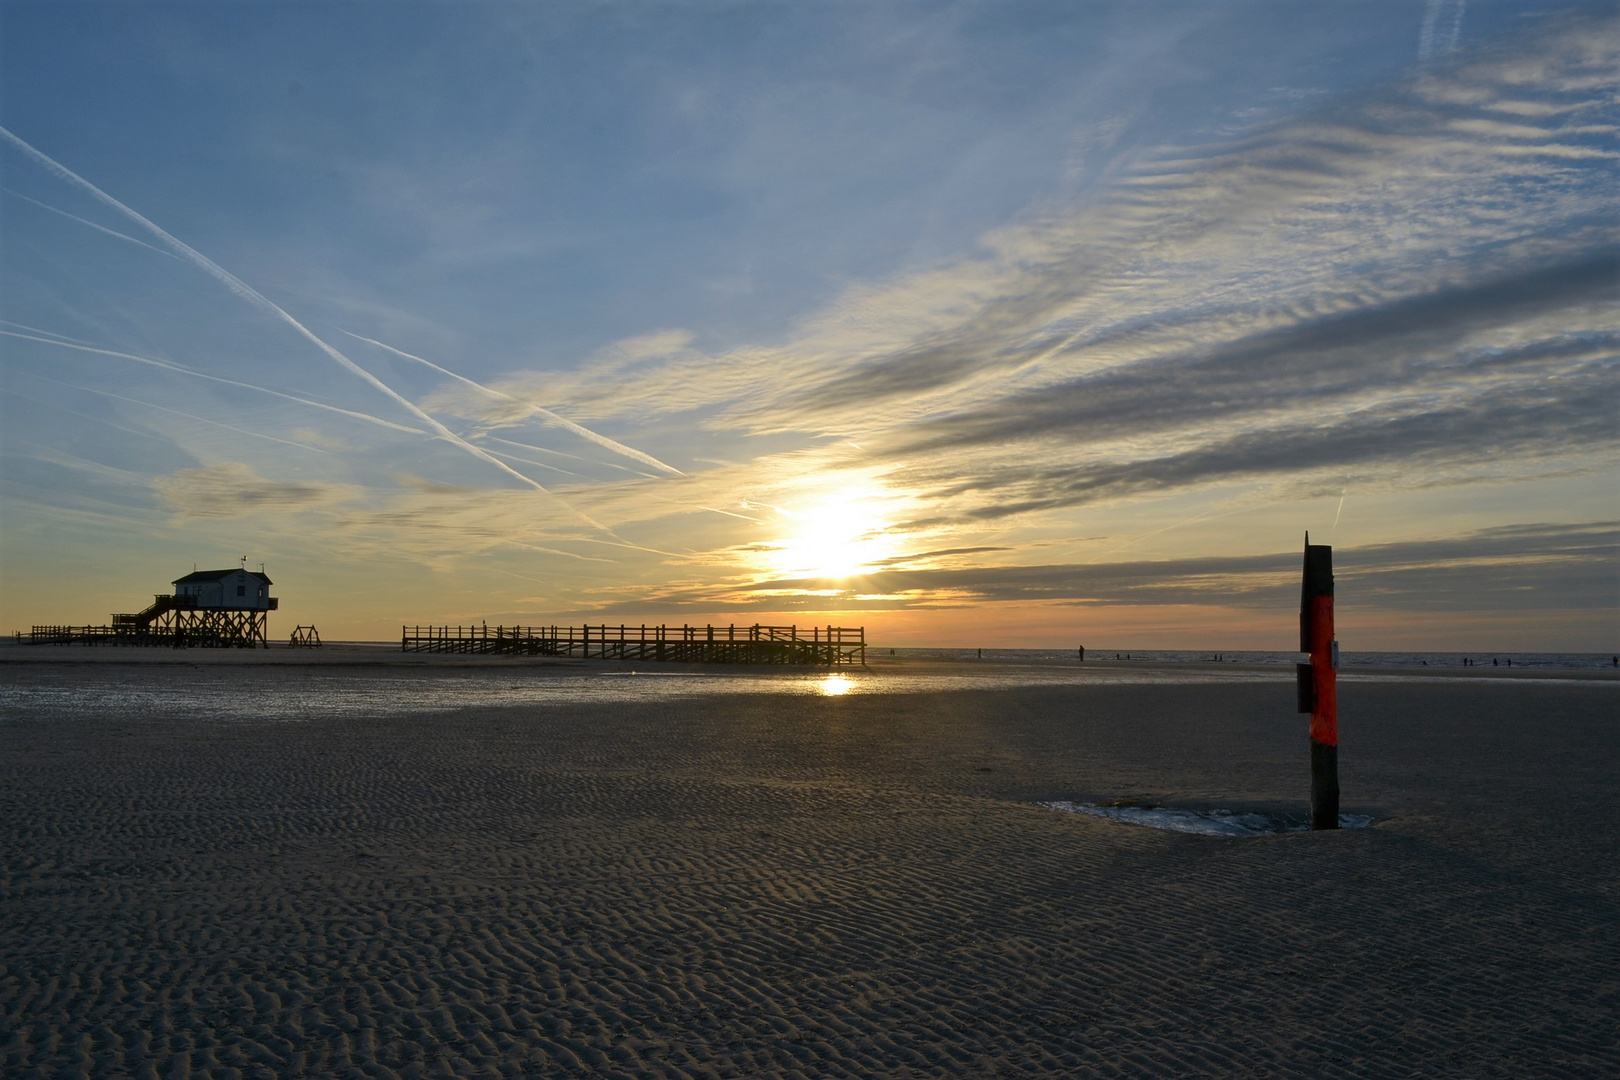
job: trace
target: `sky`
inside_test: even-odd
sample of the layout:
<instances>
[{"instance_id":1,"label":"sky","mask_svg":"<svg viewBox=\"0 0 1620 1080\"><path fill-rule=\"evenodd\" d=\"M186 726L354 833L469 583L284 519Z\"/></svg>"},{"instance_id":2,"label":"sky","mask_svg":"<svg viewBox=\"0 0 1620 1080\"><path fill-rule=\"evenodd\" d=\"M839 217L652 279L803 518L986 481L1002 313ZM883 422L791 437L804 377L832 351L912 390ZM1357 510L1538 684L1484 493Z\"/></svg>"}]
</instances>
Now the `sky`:
<instances>
[{"instance_id":1,"label":"sky","mask_svg":"<svg viewBox=\"0 0 1620 1080\"><path fill-rule=\"evenodd\" d=\"M1616 218L1620 25L1610 4L1412 0L1405 2L322 3L0 2L0 629L110 621L196 568L264 567L281 602L271 636L313 623L327 639L389 639L406 623L860 625L881 646L1293 649L1303 537L1334 546L1339 636L1347 649L1620 650L1620 248Z\"/></svg>"}]
</instances>

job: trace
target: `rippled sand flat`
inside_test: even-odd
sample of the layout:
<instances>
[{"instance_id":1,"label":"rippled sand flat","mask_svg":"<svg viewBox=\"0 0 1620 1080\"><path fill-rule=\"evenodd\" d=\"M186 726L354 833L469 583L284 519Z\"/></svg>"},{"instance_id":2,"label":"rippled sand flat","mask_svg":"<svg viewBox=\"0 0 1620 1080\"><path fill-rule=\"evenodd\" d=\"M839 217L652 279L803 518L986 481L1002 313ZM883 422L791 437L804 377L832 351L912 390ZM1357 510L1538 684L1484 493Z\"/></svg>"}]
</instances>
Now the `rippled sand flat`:
<instances>
[{"instance_id":1,"label":"rippled sand flat","mask_svg":"<svg viewBox=\"0 0 1620 1080\"><path fill-rule=\"evenodd\" d=\"M0 724L0 1075L27 1076L1295 1076L1555 1077L1620 1075L1620 684L1462 681L1347 682L1342 689L1345 810L1374 815L1369 829L1231 839L1169 832L1038 807L1036 801L1117 799L1276 813L1304 807L1306 740L1288 680L1074 684L898 693L665 695L649 702L482 698L469 708L388 710L384 669L343 673L361 705L339 710L197 709L235 694L293 695L298 668L7 664L0 675L16 703ZM142 689L99 711L71 708L111 680Z\"/></svg>"}]
</instances>

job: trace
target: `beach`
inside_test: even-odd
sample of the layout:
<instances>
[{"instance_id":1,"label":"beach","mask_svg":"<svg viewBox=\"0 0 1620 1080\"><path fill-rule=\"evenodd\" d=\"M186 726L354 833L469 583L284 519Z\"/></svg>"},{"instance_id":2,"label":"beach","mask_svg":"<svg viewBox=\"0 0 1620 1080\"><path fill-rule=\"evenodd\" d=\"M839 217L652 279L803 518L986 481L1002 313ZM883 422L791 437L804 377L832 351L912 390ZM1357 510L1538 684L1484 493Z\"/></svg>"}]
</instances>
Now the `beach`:
<instances>
[{"instance_id":1,"label":"beach","mask_svg":"<svg viewBox=\"0 0 1620 1080\"><path fill-rule=\"evenodd\" d=\"M1303 814L1308 786L1305 718L1296 715L1292 672L1088 664L1055 677L940 662L845 673L715 672L505 661L406 664L376 653L39 648L9 649L0 668L0 1072L7 1076L351 1076L898 1077L963 1076L1561 1077L1620 1074L1620 683L1605 675L1369 673L1340 682L1342 808L1372 819L1366 828L1232 838L1190 835L1050 809L1053 800Z\"/></svg>"}]
</instances>

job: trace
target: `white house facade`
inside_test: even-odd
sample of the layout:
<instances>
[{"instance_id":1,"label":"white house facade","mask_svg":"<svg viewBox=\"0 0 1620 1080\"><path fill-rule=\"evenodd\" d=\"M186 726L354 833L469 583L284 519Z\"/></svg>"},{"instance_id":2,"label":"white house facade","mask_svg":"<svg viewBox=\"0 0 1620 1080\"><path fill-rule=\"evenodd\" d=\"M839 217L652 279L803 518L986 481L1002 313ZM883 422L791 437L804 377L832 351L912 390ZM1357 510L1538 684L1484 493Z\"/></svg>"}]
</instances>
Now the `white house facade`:
<instances>
[{"instance_id":1,"label":"white house facade","mask_svg":"<svg viewBox=\"0 0 1620 1080\"><path fill-rule=\"evenodd\" d=\"M271 581L264 573L251 572L241 568L234 568L226 570L195 571L173 582L176 600L189 606L201 609L251 610L263 611L276 610L276 599L269 596Z\"/></svg>"}]
</instances>

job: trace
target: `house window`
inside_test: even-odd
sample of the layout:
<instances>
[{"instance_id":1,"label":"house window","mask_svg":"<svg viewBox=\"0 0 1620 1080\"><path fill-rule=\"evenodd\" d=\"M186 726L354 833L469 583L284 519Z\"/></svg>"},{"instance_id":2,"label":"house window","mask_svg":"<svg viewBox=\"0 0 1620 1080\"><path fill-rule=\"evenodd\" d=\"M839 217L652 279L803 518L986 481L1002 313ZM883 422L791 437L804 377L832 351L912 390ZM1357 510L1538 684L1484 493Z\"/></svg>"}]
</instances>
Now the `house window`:
<instances>
[{"instance_id":1,"label":"house window","mask_svg":"<svg viewBox=\"0 0 1620 1080\"><path fill-rule=\"evenodd\" d=\"M236 588L236 595L241 596L245 596L245 585L238 585Z\"/></svg>"}]
</instances>

